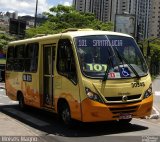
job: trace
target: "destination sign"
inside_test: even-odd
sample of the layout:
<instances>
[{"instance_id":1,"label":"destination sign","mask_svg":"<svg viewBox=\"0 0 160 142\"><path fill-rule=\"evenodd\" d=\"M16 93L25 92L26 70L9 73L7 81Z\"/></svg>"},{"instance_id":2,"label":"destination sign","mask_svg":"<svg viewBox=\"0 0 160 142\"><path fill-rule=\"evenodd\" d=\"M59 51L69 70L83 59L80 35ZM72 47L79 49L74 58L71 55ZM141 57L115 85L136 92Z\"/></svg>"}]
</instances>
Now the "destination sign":
<instances>
[{"instance_id":1,"label":"destination sign","mask_svg":"<svg viewBox=\"0 0 160 142\"><path fill-rule=\"evenodd\" d=\"M123 40L110 40L104 39L106 40L102 39L96 39L98 40L92 39L79 39L77 45L80 47L91 47L89 46L96 47L101 47L110 46L114 47L112 46L119 47L123 46Z\"/></svg>"}]
</instances>

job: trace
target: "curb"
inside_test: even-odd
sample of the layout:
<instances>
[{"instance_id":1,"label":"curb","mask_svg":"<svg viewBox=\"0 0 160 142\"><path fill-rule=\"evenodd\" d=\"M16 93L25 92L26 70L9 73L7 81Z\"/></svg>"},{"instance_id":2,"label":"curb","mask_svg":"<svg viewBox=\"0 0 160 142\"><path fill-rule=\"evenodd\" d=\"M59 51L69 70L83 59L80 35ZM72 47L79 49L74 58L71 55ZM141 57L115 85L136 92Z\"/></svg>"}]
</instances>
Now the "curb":
<instances>
[{"instance_id":1,"label":"curb","mask_svg":"<svg viewBox=\"0 0 160 142\"><path fill-rule=\"evenodd\" d=\"M153 108L154 114L152 114L148 117L147 115L145 118L146 119L159 119L160 118L160 114L154 106Z\"/></svg>"}]
</instances>

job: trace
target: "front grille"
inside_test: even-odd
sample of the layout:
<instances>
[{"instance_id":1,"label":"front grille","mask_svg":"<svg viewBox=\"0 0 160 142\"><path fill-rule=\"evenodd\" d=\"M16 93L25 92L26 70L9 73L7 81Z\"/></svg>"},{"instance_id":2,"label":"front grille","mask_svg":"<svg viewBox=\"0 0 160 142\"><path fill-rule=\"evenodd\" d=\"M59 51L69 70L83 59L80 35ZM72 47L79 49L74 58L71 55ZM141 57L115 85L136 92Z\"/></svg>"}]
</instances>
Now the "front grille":
<instances>
[{"instance_id":1,"label":"front grille","mask_svg":"<svg viewBox=\"0 0 160 142\"><path fill-rule=\"evenodd\" d=\"M132 113L136 111L138 107L139 106L132 106L128 107L116 108L109 108L109 109L113 114L122 113Z\"/></svg>"},{"instance_id":2,"label":"front grille","mask_svg":"<svg viewBox=\"0 0 160 142\"><path fill-rule=\"evenodd\" d=\"M126 104L133 104L141 102L143 100L136 100L138 101L134 101L124 102L109 102L105 103L108 105L112 104L113 105L117 105L121 104L119 105Z\"/></svg>"},{"instance_id":3,"label":"front grille","mask_svg":"<svg viewBox=\"0 0 160 142\"><path fill-rule=\"evenodd\" d=\"M105 97L107 101L122 101L122 96L117 96L115 97ZM141 94L137 94L139 95L135 95L127 96L128 99L126 100L130 100L129 101L131 100L138 99L141 97Z\"/></svg>"}]
</instances>

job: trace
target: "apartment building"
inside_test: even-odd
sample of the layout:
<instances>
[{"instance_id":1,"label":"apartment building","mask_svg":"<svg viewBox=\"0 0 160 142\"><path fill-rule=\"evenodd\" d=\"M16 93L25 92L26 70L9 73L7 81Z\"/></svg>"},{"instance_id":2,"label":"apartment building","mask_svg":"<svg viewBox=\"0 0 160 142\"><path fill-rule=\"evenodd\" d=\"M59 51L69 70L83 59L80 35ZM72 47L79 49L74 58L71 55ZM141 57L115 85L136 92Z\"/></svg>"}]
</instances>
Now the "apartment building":
<instances>
[{"instance_id":1,"label":"apartment building","mask_svg":"<svg viewBox=\"0 0 160 142\"><path fill-rule=\"evenodd\" d=\"M73 0L73 5L76 9L76 10L84 12L91 12L95 14L97 18L98 19L105 22L110 21L114 21L115 19L115 14L121 14L125 13L134 14L136 13L136 0Z\"/></svg>"},{"instance_id":2,"label":"apartment building","mask_svg":"<svg viewBox=\"0 0 160 142\"><path fill-rule=\"evenodd\" d=\"M137 8L137 27L138 25L137 30L139 38L140 39L142 40L148 38L149 34L148 35L149 31L149 27L150 29L149 24L149 19L151 12L151 0L136 0L138 1Z\"/></svg>"},{"instance_id":3,"label":"apartment building","mask_svg":"<svg viewBox=\"0 0 160 142\"><path fill-rule=\"evenodd\" d=\"M110 2L112 0L73 0L73 5L76 9L77 10L83 12L90 12L95 14L96 18L104 22L110 21L110 10L112 10L108 7L111 7Z\"/></svg>"},{"instance_id":4,"label":"apartment building","mask_svg":"<svg viewBox=\"0 0 160 142\"><path fill-rule=\"evenodd\" d=\"M134 0L117 0L118 9L117 13L120 14L126 13L131 14L135 14L136 12L136 2L138 1Z\"/></svg>"},{"instance_id":5,"label":"apartment building","mask_svg":"<svg viewBox=\"0 0 160 142\"><path fill-rule=\"evenodd\" d=\"M149 22L149 18L151 11L151 0L73 0L73 6L77 9L75 10L86 12L91 12L95 14L97 19L98 19L104 22L108 22L110 21L114 23L115 21L115 15L118 14L128 14L135 15L136 19L135 26L135 28L138 38L142 40L148 37L149 35L149 31L150 27ZM154 0L152 1L157 1L158 3L158 0ZM159 8L159 6L156 7Z\"/></svg>"},{"instance_id":6,"label":"apartment building","mask_svg":"<svg viewBox=\"0 0 160 142\"><path fill-rule=\"evenodd\" d=\"M149 37L160 37L160 1L158 0L152 0L151 11L150 17L149 20L150 18L149 23Z\"/></svg>"}]
</instances>

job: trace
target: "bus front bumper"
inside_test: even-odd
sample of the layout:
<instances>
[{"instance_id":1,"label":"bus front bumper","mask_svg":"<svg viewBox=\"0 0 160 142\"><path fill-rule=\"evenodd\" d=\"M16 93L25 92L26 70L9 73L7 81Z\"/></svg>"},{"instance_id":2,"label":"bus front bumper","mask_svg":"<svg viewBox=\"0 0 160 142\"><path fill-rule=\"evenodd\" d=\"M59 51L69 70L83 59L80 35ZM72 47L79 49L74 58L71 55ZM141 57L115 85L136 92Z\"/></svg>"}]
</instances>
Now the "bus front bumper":
<instances>
[{"instance_id":1,"label":"bus front bumper","mask_svg":"<svg viewBox=\"0 0 160 142\"><path fill-rule=\"evenodd\" d=\"M133 118L145 118L143 117L148 116L151 114L153 102L153 95L151 95L151 96L139 102L135 102L127 104L128 103L124 104L104 104L94 101L93 101L88 98L82 101L82 121L85 122L91 122L104 121L108 121L117 120L121 119L121 115L124 114L129 116L129 115Z\"/></svg>"}]
</instances>

